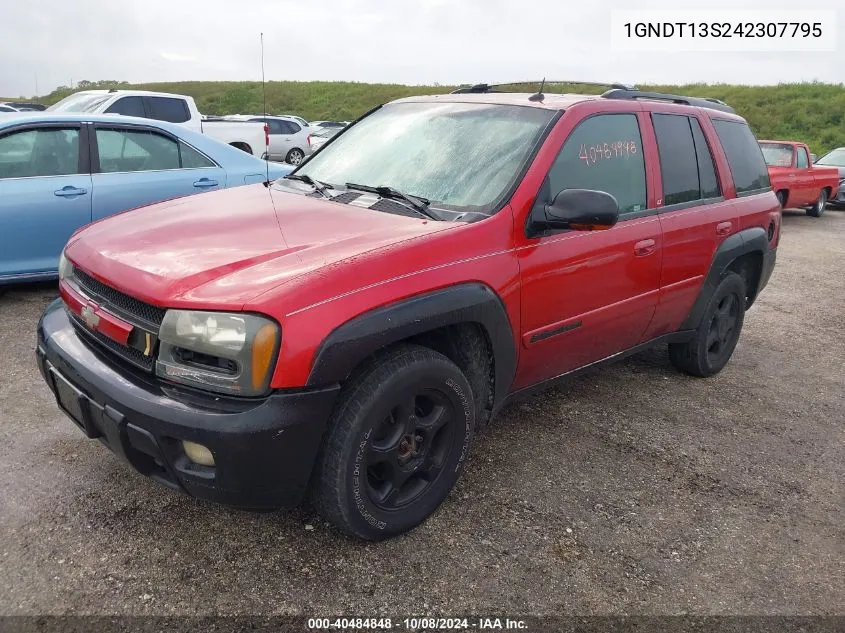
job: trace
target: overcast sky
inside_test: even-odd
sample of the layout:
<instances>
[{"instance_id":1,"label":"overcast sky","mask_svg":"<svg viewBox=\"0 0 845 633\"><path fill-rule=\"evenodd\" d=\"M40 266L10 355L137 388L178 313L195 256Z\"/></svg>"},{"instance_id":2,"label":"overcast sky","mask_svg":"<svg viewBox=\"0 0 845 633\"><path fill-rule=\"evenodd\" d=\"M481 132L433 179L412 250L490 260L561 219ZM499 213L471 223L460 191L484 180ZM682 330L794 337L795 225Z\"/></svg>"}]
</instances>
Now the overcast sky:
<instances>
[{"instance_id":1,"label":"overcast sky","mask_svg":"<svg viewBox=\"0 0 845 633\"><path fill-rule=\"evenodd\" d=\"M264 30L267 78L274 80L349 80L367 82L428 83L486 82L545 77L649 83L716 82L768 84L783 81L812 81L845 82L845 10L841 10L836 27L840 49L832 53L618 53L610 45L610 10L634 8L636 0L298 0L38 0L5 1L0 22L0 96L33 95L37 81L40 94L80 80L116 79L133 82L183 80L260 80L259 33ZM718 6L740 9L839 9L840 0L801 2L794 0L716 0ZM713 2L645 0L641 8L713 8Z\"/></svg>"}]
</instances>

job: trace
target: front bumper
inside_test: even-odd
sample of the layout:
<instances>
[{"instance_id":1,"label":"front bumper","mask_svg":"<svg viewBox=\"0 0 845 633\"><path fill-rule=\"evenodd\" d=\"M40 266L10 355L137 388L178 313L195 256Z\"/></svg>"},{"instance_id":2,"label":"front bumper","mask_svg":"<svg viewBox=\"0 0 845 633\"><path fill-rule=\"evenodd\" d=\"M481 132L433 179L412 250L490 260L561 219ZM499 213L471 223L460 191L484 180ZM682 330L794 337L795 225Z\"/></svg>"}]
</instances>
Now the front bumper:
<instances>
[{"instance_id":1,"label":"front bumper","mask_svg":"<svg viewBox=\"0 0 845 633\"><path fill-rule=\"evenodd\" d=\"M327 421L340 386L304 391L276 392L263 399L239 399L219 397L164 384L150 376L125 368L104 352L95 351L77 335L60 299L48 307L38 323L37 363L41 372L61 407L89 438L98 439L135 470L163 484L196 497L244 508L265 509L296 505L303 499ZM201 466L190 461L182 449L182 440L199 443L213 451L215 466Z\"/></svg>"}]
</instances>

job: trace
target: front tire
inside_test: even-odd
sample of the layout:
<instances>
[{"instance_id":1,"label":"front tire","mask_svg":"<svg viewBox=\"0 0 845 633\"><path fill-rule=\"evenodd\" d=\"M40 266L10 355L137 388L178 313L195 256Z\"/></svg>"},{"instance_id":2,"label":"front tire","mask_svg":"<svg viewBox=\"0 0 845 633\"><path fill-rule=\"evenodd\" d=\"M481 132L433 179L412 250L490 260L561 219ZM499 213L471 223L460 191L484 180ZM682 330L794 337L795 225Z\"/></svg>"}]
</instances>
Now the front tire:
<instances>
[{"instance_id":1,"label":"front tire","mask_svg":"<svg viewBox=\"0 0 845 633\"><path fill-rule=\"evenodd\" d=\"M724 275L705 309L704 315L692 339L688 342L669 345L670 359L674 366L688 374L700 377L708 377L720 372L730 359L738 341L744 320L746 300L746 284L741 276L732 272Z\"/></svg>"},{"instance_id":2,"label":"front tire","mask_svg":"<svg viewBox=\"0 0 845 633\"><path fill-rule=\"evenodd\" d=\"M820 217L823 215L827 201L827 189L822 189L819 195L819 197L815 204L806 211L807 215L814 217Z\"/></svg>"},{"instance_id":3,"label":"front tire","mask_svg":"<svg viewBox=\"0 0 845 633\"><path fill-rule=\"evenodd\" d=\"M318 513L345 533L367 540L381 540L412 529L428 517L446 498L457 480L469 452L475 428L474 400L470 384L459 368L444 355L421 346L403 345L383 354L353 376L343 389L331 420L315 470L312 487L312 498Z\"/></svg>"}]
</instances>

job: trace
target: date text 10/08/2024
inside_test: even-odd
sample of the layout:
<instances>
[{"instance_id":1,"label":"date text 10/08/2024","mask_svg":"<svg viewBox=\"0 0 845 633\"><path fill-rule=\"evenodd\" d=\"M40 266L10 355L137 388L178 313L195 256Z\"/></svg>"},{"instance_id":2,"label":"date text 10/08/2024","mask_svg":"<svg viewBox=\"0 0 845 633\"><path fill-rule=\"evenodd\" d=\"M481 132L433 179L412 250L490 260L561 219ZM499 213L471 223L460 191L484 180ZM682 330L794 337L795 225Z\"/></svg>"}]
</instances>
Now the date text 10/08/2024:
<instances>
[{"instance_id":1,"label":"date text 10/08/2024","mask_svg":"<svg viewBox=\"0 0 845 633\"><path fill-rule=\"evenodd\" d=\"M484 630L525 630L527 626L524 620L497 617L491 618L446 618L424 617L413 617L401 619L381 618L309 618L307 622L307 628L311 630L364 630L368 629L381 630L401 629L414 631L427 630L467 630L471 629Z\"/></svg>"}]
</instances>

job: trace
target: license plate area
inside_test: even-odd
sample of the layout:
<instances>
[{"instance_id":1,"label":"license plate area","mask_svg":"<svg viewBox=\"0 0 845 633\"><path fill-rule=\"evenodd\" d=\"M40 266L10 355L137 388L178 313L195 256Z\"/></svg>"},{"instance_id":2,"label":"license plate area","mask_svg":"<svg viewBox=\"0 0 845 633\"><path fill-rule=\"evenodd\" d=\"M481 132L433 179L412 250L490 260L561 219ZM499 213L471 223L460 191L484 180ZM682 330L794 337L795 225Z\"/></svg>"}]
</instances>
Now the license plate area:
<instances>
[{"instance_id":1,"label":"license plate area","mask_svg":"<svg viewBox=\"0 0 845 633\"><path fill-rule=\"evenodd\" d=\"M93 439L102 436L102 432L95 422L96 417L102 420L103 408L89 398L66 379L53 367L49 365L49 375L51 376L58 405L87 436Z\"/></svg>"}]
</instances>

